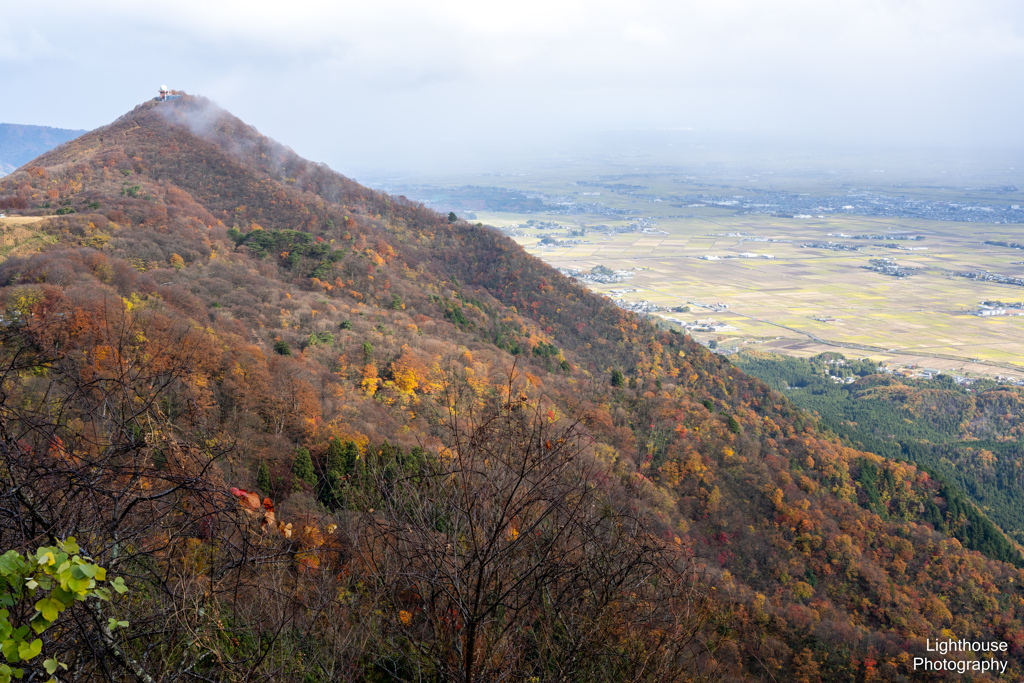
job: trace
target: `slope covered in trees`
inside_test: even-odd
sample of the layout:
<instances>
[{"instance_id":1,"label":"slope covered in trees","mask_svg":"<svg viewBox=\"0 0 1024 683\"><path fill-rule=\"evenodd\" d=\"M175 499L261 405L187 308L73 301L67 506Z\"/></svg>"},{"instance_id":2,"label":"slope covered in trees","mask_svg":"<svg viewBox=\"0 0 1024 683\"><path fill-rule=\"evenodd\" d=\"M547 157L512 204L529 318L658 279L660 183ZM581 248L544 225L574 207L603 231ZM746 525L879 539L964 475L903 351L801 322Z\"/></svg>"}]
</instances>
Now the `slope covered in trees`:
<instances>
[{"instance_id":1,"label":"slope covered in trees","mask_svg":"<svg viewBox=\"0 0 1024 683\"><path fill-rule=\"evenodd\" d=\"M46 633L44 652L74 666L79 679L132 676L140 680L496 680L500 674L519 680L928 680L909 664L938 635L1007 641L1010 671L1024 671L1024 571L965 548L938 521L954 504L927 472L843 445L787 399L681 335L660 331L555 272L495 231L437 214L402 198L378 194L293 153L200 98L142 105L112 124L44 155L0 183L0 207L24 215L54 215L43 228L55 241L41 253L1 264L3 392L0 545L25 552L73 534L94 561L128 581L129 597L79 612ZM101 616L129 621L130 628L105 633Z\"/></svg>"},{"instance_id":2,"label":"slope covered in trees","mask_svg":"<svg viewBox=\"0 0 1024 683\"><path fill-rule=\"evenodd\" d=\"M1024 481L1021 471L1024 453L1024 390L989 380L980 380L968 386L957 385L950 376L941 375L933 379L912 379L878 373L873 364L847 360L840 354L827 353L807 360L760 354L743 354L736 363L782 392L796 404L821 416L822 423L849 444L894 459L910 460L948 483L947 491L953 498L967 497L1016 542L1024 540ZM960 514L948 514L936 524L970 546L996 558L1020 560L976 508L953 506ZM859 378L851 384L835 384L828 373Z\"/></svg>"}]
</instances>

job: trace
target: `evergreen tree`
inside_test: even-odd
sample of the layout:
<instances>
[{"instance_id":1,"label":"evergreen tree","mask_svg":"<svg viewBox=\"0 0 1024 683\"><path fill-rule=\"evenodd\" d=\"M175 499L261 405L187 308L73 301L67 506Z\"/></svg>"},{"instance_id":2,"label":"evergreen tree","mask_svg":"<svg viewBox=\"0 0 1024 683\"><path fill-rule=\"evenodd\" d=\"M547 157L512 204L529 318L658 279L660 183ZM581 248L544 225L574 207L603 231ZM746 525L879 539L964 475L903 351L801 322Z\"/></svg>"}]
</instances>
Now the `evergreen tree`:
<instances>
[{"instance_id":1,"label":"evergreen tree","mask_svg":"<svg viewBox=\"0 0 1024 683\"><path fill-rule=\"evenodd\" d=\"M270 471L265 461L261 461L256 480L257 488L266 495L270 493L271 488Z\"/></svg>"},{"instance_id":2,"label":"evergreen tree","mask_svg":"<svg viewBox=\"0 0 1024 683\"><path fill-rule=\"evenodd\" d=\"M311 484L316 484L316 477L311 457L309 451L304 447L299 447L296 452L292 470L297 480L301 480Z\"/></svg>"},{"instance_id":3,"label":"evergreen tree","mask_svg":"<svg viewBox=\"0 0 1024 683\"><path fill-rule=\"evenodd\" d=\"M343 472L344 462L345 447L341 440L335 437L329 442L327 454L327 468L328 473L333 472Z\"/></svg>"},{"instance_id":4,"label":"evergreen tree","mask_svg":"<svg viewBox=\"0 0 1024 683\"><path fill-rule=\"evenodd\" d=\"M735 416L730 416L728 420L728 425L730 430L734 433L739 434L741 430L741 426L739 422Z\"/></svg>"},{"instance_id":5,"label":"evergreen tree","mask_svg":"<svg viewBox=\"0 0 1024 683\"><path fill-rule=\"evenodd\" d=\"M345 502L345 490L349 484L348 479L354 473L358 459L358 448L354 442L350 441L343 442L337 438L333 438L328 444L326 475L317 490L318 500L329 509L334 510L344 506Z\"/></svg>"}]
</instances>

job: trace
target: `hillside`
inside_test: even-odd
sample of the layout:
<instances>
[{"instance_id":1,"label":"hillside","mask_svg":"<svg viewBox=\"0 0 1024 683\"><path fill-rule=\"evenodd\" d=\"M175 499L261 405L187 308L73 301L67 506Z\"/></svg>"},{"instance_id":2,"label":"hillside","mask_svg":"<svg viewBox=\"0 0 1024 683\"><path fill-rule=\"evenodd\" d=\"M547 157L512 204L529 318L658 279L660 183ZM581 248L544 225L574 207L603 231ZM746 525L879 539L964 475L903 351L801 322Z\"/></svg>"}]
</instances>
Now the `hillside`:
<instances>
[{"instance_id":1,"label":"hillside","mask_svg":"<svg viewBox=\"0 0 1024 683\"><path fill-rule=\"evenodd\" d=\"M682 335L661 331L557 273L498 233L374 191L306 160L197 96L166 103L151 102L38 158L0 183L0 207L20 216L49 216L38 230L54 244L0 264L4 310L1 546L25 550L73 534L96 561L126 579L131 591L108 607L83 608L44 636L43 650L74 667L76 681L130 675L139 680L519 680L934 680L910 665L936 637L1006 641L1008 673L1024 674L1024 571L966 548L934 525L955 504L925 471L845 446L790 401ZM101 626L110 614L131 624L112 633Z\"/></svg>"},{"instance_id":2,"label":"hillside","mask_svg":"<svg viewBox=\"0 0 1024 683\"><path fill-rule=\"evenodd\" d=\"M929 379L912 379L878 373L874 364L847 360L841 354L829 353L807 360L749 353L736 359L739 366L787 395L794 403L821 416L822 423L850 444L891 458L910 460L942 478L961 491L1018 543L1024 540L1024 511L1021 507L1024 490L1020 464L1024 455L1024 389L983 379L959 385L948 375ZM958 539L979 550L987 546L973 543L970 535L987 525L984 519L955 531ZM990 556L1016 560L1016 553L991 532L1000 549L987 549ZM828 374L849 376L851 383L836 384Z\"/></svg>"},{"instance_id":3,"label":"hillside","mask_svg":"<svg viewBox=\"0 0 1024 683\"><path fill-rule=\"evenodd\" d=\"M82 134L84 130L70 130L41 126L0 123L0 175L6 174L43 153Z\"/></svg>"}]
</instances>

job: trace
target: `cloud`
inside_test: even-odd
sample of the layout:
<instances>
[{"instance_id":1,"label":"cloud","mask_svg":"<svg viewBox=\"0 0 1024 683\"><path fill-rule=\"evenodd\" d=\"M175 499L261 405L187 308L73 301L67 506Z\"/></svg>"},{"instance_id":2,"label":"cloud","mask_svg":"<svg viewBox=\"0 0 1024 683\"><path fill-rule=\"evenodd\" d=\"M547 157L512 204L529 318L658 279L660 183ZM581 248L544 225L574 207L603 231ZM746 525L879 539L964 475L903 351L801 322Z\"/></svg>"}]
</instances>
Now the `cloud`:
<instances>
[{"instance_id":1,"label":"cloud","mask_svg":"<svg viewBox=\"0 0 1024 683\"><path fill-rule=\"evenodd\" d=\"M1024 4L1001 0L860 0L852 4L813 0L524 0L513 4L458 0L353 2L234 0L151 0L146 3L54 0L50 3L16 3L0 19L0 61L19 60L6 88L35 94L3 105L24 122L77 127L104 124L147 96L161 83L203 94L300 152L331 163L399 164L403 156L442 160L599 130L676 127L778 131L862 141L916 139L931 143L1012 140L1020 143L1024 47ZM31 87L39 82L87 84L70 109L61 90Z\"/></svg>"},{"instance_id":2,"label":"cloud","mask_svg":"<svg viewBox=\"0 0 1024 683\"><path fill-rule=\"evenodd\" d=\"M56 51L47 39L37 29L17 30L12 26L0 24L0 62L24 63L34 60L39 60L55 55Z\"/></svg>"}]
</instances>

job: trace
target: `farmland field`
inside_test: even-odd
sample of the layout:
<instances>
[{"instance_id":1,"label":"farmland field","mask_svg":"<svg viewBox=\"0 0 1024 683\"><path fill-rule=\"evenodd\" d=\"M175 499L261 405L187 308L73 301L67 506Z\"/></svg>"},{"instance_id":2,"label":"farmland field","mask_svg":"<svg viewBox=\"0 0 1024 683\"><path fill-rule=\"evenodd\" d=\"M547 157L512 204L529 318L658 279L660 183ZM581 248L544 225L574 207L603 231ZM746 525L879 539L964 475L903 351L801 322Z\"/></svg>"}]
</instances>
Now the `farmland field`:
<instances>
[{"instance_id":1,"label":"farmland field","mask_svg":"<svg viewBox=\"0 0 1024 683\"><path fill-rule=\"evenodd\" d=\"M1024 251L984 241L1024 242L1024 211L1017 213L1022 194L1015 185L975 187L922 183L865 190L865 175L840 181L764 175L726 178L720 183L678 173L642 171L601 176L586 168L564 169L512 177L462 179L459 196L436 186L427 202L504 231L528 251L556 267L587 276L598 265L620 274L612 278L585 278L588 287L617 299L623 306L657 315L674 325L703 323L714 330L689 330L693 337L727 351L750 347L803 356L830 350L892 364L1024 378L1024 315L976 316L982 301L1024 302L1024 286L965 278L955 273L984 272L1009 278L1024 278ZM831 202L830 208L798 215L755 208L760 197L788 194L781 201L806 199L808 207ZM923 206L934 213L961 206L963 221L900 216ZM902 277L866 269L880 258L901 271ZM869 215L872 205L891 200L897 216ZM506 208L517 204L542 203L547 210ZM1004 218L1003 222L975 222L986 215Z\"/></svg>"},{"instance_id":2,"label":"farmland field","mask_svg":"<svg viewBox=\"0 0 1024 683\"><path fill-rule=\"evenodd\" d=\"M831 217L828 221L747 216L731 218L661 219L656 228L668 235L592 234L578 244L547 246L539 242L553 230L520 229L514 240L556 267L589 271L597 265L633 273L627 285L591 283L590 287L605 294L628 287L627 299L649 301L663 308L690 306L689 314L658 311L662 317L688 320L710 317L737 329L694 336L714 337L728 345L763 343L782 351L808 353L822 351L810 334L824 341L878 347L868 354L881 360L940 354L965 361L976 359L1024 369L1024 316L980 317L972 314L983 300L1024 301L1024 288L955 277L954 272L984 269L1006 276L1024 277L1024 251L981 244L986 240L1013 240L1012 228L994 225ZM800 246L808 242L853 242L828 233L860 234L868 231L881 234L913 233L926 239L906 243L921 250L909 252L885 247L886 242L859 240L860 251L850 252ZM862 268L875 258L893 258L899 266L917 269L911 277L898 278ZM728 310L709 311L713 304L727 304ZM497 223L499 216L480 216ZM756 257L739 257L740 253L756 253ZM764 243L756 238L784 240ZM706 256L717 256L720 260L702 260ZM829 323L814 318L833 318Z\"/></svg>"}]
</instances>

